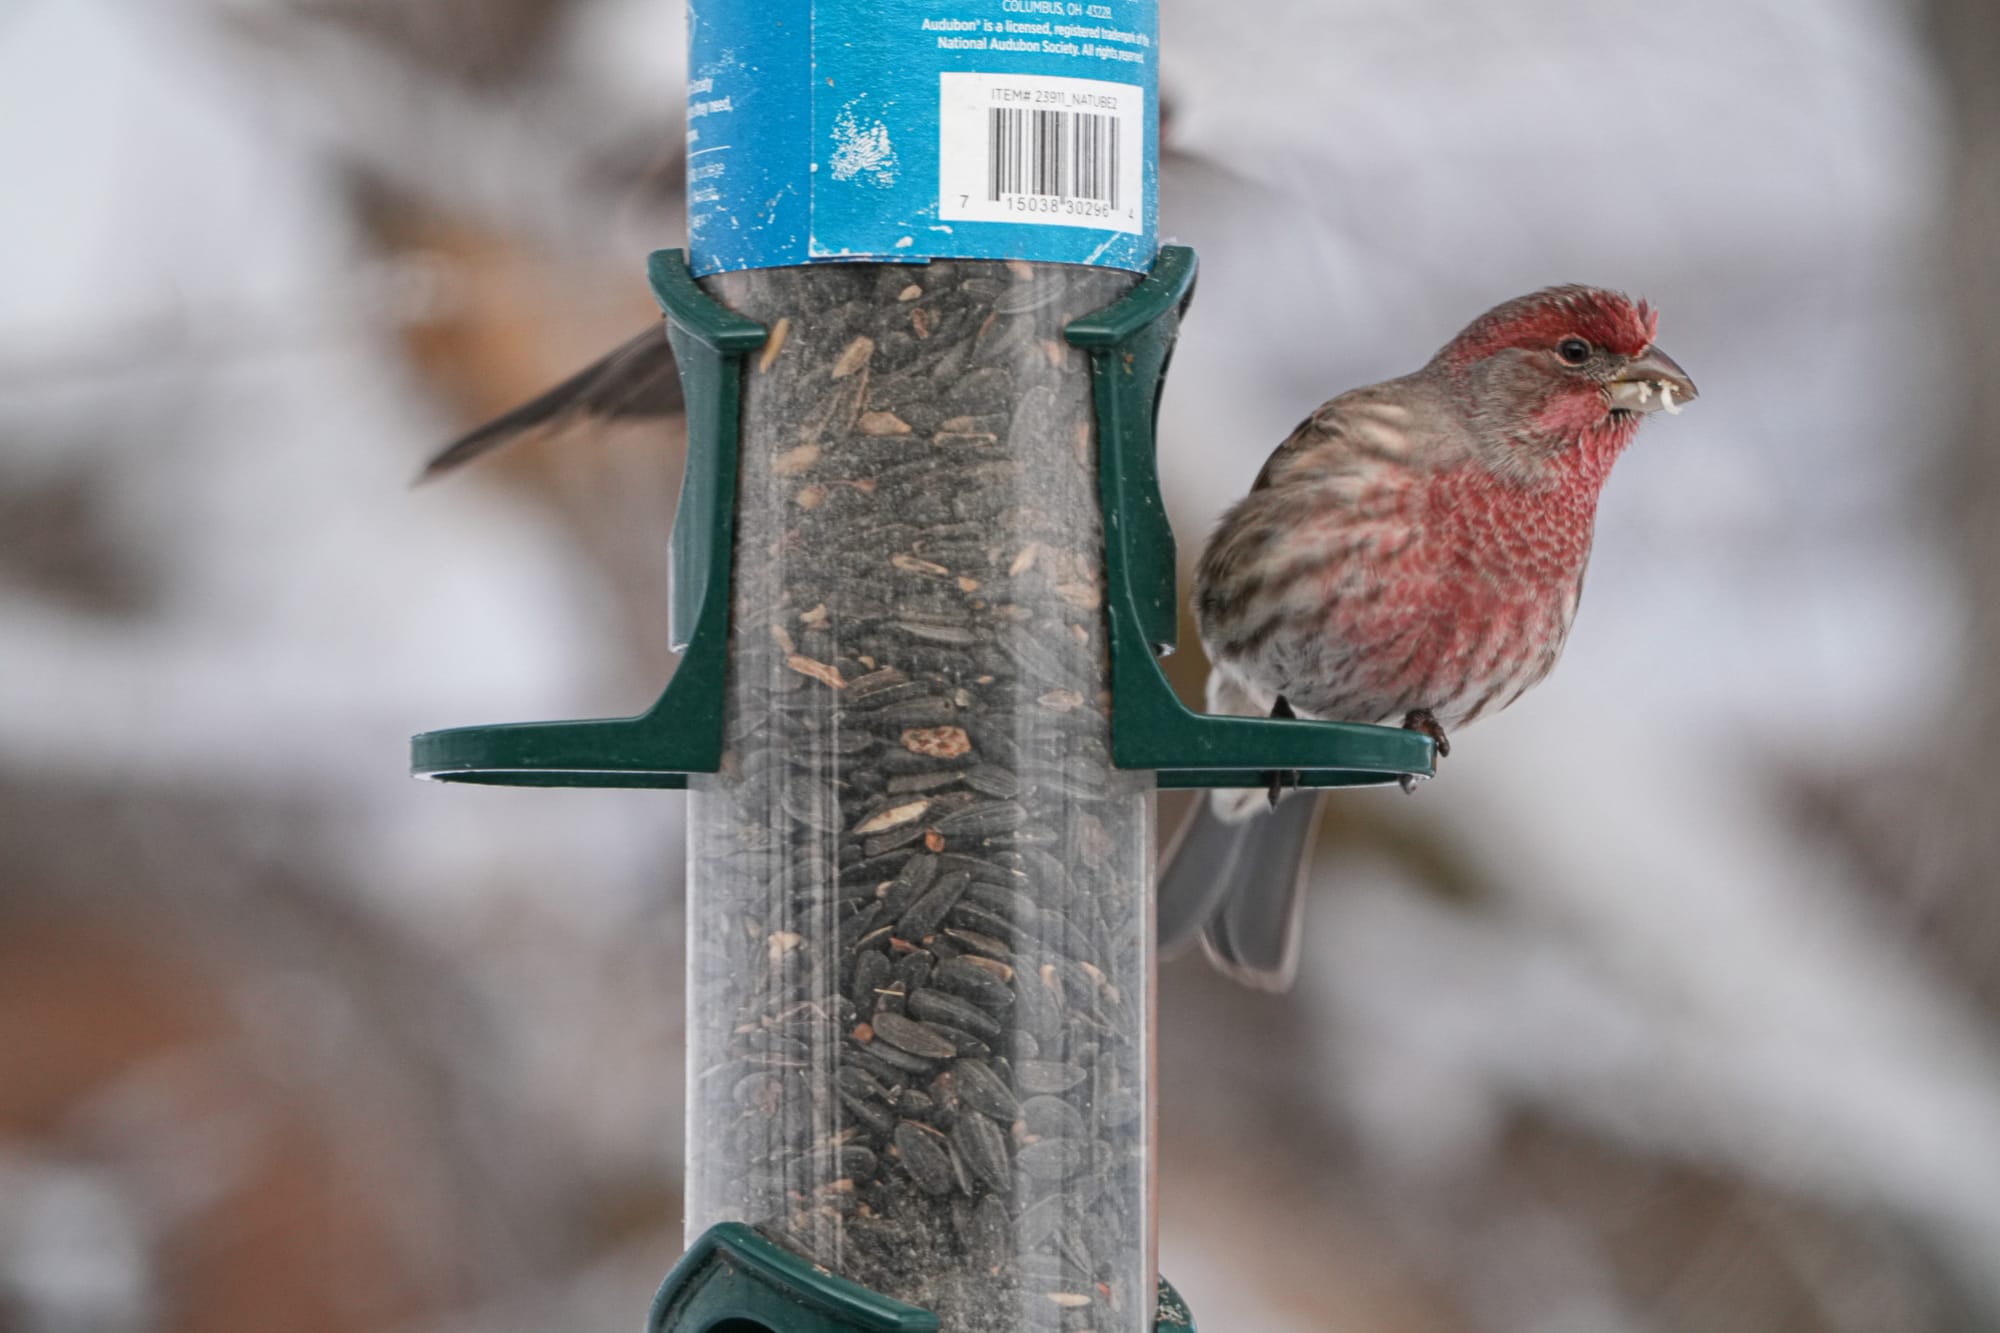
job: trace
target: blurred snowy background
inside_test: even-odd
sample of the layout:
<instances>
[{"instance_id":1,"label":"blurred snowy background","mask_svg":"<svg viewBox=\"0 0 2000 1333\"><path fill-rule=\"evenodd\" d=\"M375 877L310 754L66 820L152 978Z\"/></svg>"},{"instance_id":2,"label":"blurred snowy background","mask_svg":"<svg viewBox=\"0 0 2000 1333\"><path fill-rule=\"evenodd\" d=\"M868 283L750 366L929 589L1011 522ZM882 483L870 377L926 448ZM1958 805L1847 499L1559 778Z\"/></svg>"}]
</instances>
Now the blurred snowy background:
<instances>
[{"instance_id":1,"label":"blurred snowy background","mask_svg":"<svg viewBox=\"0 0 2000 1333\"><path fill-rule=\"evenodd\" d=\"M1208 1327L1286 1333L1891 1333L2000 1328L2000 835L2000 309L2000 9L1987 0L1676 0L1517 8L1457 0L1163 0L1170 129L1163 234L1199 247L1205 276L1169 390L1163 453L1184 554L1286 430L1332 391L1414 367L1476 311L1542 283L1587 280L1649 296L1704 398L1680 420L1654 420L1611 484L1579 632L1552 683L1462 740L1439 783L1336 802L1298 991L1256 997L1183 960L1162 973L1162 1262ZM9 0L0 12L0 1084L0 1330L47 1333L632 1329L680 1245L680 800L655 794L430 788L404 778L407 735L434 725L636 711L664 679L664 534L680 448L671 426L538 441L418 492L406 484L432 446L556 380L647 322L642 254L680 240L680 7L660 0Z\"/></svg>"}]
</instances>

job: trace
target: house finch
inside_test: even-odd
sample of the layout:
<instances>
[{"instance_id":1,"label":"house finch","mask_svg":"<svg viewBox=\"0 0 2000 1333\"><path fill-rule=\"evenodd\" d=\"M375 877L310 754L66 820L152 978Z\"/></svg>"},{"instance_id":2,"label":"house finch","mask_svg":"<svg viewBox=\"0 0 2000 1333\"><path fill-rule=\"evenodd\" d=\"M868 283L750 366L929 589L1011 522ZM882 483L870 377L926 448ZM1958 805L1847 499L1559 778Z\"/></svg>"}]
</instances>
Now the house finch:
<instances>
[{"instance_id":1,"label":"house finch","mask_svg":"<svg viewBox=\"0 0 2000 1333\"><path fill-rule=\"evenodd\" d=\"M1248 495L1225 514L1201 555L1192 602L1210 663L1209 711L1395 724L1426 732L1448 754L1447 732L1503 708L1548 674L1559 656L1578 604L1601 486L1644 414L1697 396L1688 375L1652 343L1658 319L1646 304L1597 288L1564 285L1506 302L1474 321L1416 373L1344 394L1319 407L1272 454ZM1271 794L1218 791L1197 804L1160 877L1159 920L1163 948L1178 946L1198 932L1212 961L1248 984L1283 990L1294 972L1304 866L1317 820L1318 799L1280 799L1275 779Z\"/></svg>"}]
</instances>

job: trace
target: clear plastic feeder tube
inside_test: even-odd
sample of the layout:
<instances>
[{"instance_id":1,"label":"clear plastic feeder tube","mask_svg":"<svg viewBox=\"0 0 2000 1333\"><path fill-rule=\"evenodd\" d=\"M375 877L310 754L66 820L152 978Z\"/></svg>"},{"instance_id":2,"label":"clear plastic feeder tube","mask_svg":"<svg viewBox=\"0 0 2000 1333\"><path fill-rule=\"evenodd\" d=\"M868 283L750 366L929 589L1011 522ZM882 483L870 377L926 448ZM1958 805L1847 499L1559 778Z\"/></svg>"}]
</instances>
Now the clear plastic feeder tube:
<instances>
[{"instance_id":1,"label":"clear plastic feeder tube","mask_svg":"<svg viewBox=\"0 0 2000 1333\"><path fill-rule=\"evenodd\" d=\"M690 782L688 1232L740 1220L838 1274L939 1314L944 1330L1145 1330L1152 1315L1150 775L1111 767L1103 541L1088 360L1062 340L1065 322L1123 296L1137 277L1110 269L945 260L926 265L821 265L730 274L704 284L713 296L772 330L746 369L724 768Z\"/></svg>"}]
</instances>

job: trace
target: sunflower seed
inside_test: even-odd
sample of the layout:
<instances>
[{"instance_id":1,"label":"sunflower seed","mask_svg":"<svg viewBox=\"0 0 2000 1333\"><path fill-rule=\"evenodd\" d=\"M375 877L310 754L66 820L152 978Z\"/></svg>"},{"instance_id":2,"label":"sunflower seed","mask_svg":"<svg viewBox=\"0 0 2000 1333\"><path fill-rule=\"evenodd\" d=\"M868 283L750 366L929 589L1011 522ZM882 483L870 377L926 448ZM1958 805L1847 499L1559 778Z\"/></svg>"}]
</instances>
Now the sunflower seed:
<instances>
[{"instance_id":1,"label":"sunflower seed","mask_svg":"<svg viewBox=\"0 0 2000 1333\"><path fill-rule=\"evenodd\" d=\"M986 1065L974 1059L961 1059L953 1067L960 1097L972 1108L1003 1123L1010 1124L1021 1117L1022 1105L1003 1081Z\"/></svg>"},{"instance_id":2,"label":"sunflower seed","mask_svg":"<svg viewBox=\"0 0 2000 1333\"><path fill-rule=\"evenodd\" d=\"M876 1037L903 1051L928 1059L944 1059L957 1054L954 1043L924 1023L893 1013L877 1013L873 1025Z\"/></svg>"},{"instance_id":3,"label":"sunflower seed","mask_svg":"<svg viewBox=\"0 0 2000 1333\"><path fill-rule=\"evenodd\" d=\"M923 1191L932 1195L950 1194L954 1184L954 1175L943 1137L937 1131L904 1119L895 1125L893 1137L898 1159Z\"/></svg>"},{"instance_id":4,"label":"sunflower seed","mask_svg":"<svg viewBox=\"0 0 2000 1333\"><path fill-rule=\"evenodd\" d=\"M951 1132L951 1137L973 1175L996 1190L1008 1189L1011 1174L1005 1135L991 1120L981 1115L963 1115L958 1118Z\"/></svg>"}]
</instances>

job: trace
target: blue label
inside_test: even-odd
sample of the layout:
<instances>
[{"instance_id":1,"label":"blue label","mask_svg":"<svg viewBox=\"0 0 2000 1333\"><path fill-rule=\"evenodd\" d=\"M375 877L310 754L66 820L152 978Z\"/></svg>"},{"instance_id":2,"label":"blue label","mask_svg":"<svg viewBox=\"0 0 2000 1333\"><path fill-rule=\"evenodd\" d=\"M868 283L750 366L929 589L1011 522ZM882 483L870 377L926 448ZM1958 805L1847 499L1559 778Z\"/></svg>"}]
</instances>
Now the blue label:
<instances>
[{"instance_id":1,"label":"blue label","mask_svg":"<svg viewBox=\"0 0 2000 1333\"><path fill-rule=\"evenodd\" d=\"M696 275L828 260L920 261L932 257L1014 258L1146 270L1156 249L1157 0L689 0L688 192L691 260Z\"/></svg>"}]
</instances>

